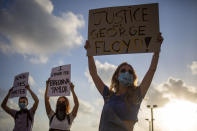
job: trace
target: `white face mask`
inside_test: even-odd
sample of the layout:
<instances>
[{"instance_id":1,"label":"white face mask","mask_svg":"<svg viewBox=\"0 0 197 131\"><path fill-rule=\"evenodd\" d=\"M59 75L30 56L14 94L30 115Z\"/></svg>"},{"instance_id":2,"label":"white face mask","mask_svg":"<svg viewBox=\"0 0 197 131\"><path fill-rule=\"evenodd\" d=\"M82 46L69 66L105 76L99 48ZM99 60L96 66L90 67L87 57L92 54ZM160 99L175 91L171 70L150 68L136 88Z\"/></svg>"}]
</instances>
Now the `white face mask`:
<instances>
[{"instance_id":1,"label":"white face mask","mask_svg":"<svg viewBox=\"0 0 197 131\"><path fill-rule=\"evenodd\" d=\"M133 74L131 74L128 72L123 72L125 73L120 73L119 77L118 78L119 81L122 85L127 86L131 85L134 81Z\"/></svg>"}]
</instances>

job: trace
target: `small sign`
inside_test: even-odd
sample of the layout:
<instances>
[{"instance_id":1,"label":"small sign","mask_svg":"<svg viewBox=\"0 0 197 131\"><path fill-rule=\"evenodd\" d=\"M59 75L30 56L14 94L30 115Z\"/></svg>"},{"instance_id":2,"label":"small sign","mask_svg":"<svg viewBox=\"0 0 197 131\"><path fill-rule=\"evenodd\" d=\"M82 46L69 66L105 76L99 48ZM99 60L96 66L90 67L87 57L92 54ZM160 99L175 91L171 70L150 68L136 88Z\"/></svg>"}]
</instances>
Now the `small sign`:
<instances>
[{"instance_id":1,"label":"small sign","mask_svg":"<svg viewBox=\"0 0 197 131\"><path fill-rule=\"evenodd\" d=\"M24 72L26 73L22 73L15 76L13 85L13 89L10 96L11 98L16 97L22 97L26 96L26 90L25 86L29 84L28 83L29 72Z\"/></svg>"},{"instance_id":2,"label":"small sign","mask_svg":"<svg viewBox=\"0 0 197 131\"><path fill-rule=\"evenodd\" d=\"M70 64L68 65L64 65L53 68L52 67L51 75L49 83L48 96L66 96L70 95L70 85L69 85L71 77L71 66Z\"/></svg>"}]
</instances>

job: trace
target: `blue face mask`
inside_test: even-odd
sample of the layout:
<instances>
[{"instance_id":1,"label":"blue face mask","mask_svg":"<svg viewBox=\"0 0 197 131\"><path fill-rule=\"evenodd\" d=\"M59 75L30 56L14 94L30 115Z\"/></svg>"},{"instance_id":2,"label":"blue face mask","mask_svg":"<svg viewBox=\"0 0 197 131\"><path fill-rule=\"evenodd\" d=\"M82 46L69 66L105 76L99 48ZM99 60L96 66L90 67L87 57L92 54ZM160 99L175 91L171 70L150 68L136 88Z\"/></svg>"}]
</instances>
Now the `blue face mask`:
<instances>
[{"instance_id":1,"label":"blue face mask","mask_svg":"<svg viewBox=\"0 0 197 131\"><path fill-rule=\"evenodd\" d=\"M132 84L134 80L133 75L128 72L123 72L125 73L120 73L120 74L118 78L119 81L122 85L127 86L131 85Z\"/></svg>"},{"instance_id":2,"label":"blue face mask","mask_svg":"<svg viewBox=\"0 0 197 131\"><path fill-rule=\"evenodd\" d=\"M26 104L24 103L19 103L20 110L21 109L25 109L26 108Z\"/></svg>"}]
</instances>

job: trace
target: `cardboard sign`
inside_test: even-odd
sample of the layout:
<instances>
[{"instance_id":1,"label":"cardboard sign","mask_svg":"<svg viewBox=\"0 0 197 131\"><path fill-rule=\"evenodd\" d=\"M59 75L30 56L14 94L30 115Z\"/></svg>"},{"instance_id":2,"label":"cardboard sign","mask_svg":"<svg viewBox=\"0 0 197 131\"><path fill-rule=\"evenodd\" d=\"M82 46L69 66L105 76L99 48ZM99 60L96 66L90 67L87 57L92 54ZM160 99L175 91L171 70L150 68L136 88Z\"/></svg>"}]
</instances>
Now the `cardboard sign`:
<instances>
[{"instance_id":1,"label":"cardboard sign","mask_svg":"<svg viewBox=\"0 0 197 131\"><path fill-rule=\"evenodd\" d=\"M71 77L71 66L70 64L68 65L63 65L58 67L52 68L51 75L49 83L48 96L66 96L70 95L70 87L69 85Z\"/></svg>"},{"instance_id":2,"label":"cardboard sign","mask_svg":"<svg viewBox=\"0 0 197 131\"><path fill-rule=\"evenodd\" d=\"M157 35L159 34L159 24L158 7L158 3L153 4L148 4L128 6L115 7L111 7L98 9L89 10L89 17L88 34L88 38L91 47L88 49L87 54L89 56L104 55L117 54L140 53L159 51L161 45L156 42Z\"/></svg>"},{"instance_id":3,"label":"cardboard sign","mask_svg":"<svg viewBox=\"0 0 197 131\"><path fill-rule=\"evenodd\" d=\"M26 96L26 90L25 86L28 85L29 72L24 72L26 73L22 73L15 76L13 85L13 89L10 95L11 98L16 97L22 97Z\"/></svg>"}]
</instances>

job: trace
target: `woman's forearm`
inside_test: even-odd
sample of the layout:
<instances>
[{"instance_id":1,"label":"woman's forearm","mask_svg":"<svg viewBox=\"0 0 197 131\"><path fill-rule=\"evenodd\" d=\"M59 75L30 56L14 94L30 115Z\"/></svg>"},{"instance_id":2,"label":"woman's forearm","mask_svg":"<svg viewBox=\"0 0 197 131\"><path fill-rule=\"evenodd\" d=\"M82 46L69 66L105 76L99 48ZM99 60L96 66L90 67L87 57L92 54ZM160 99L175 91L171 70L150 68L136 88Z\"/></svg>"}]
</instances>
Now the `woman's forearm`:
<instances>
[{"instance_id":1,"label":"woman's forearm","mask_svg":"<svg viewBox=\"0 0 197 131\"><path fill-rule=\"evenodd\" d=\"M47 114L49 114L51 110L50 102L49 102L48 89L48 84L49 82L47 80L46 84L45 97L45 106Z\"/></svg>"},{"instance_id":2,"label":"woman's forearm","mask_svg":"<svg viewBox=\"0 0 197 131\"><path fill-rule=\"evenodd\" d=\"M159 57L159 52L155 52L152 58L151 64L147 72L140 85L141 89L142 98L143 97L144 97L147 91L148 90L153 79L153 77L155 73L158 63Z\"/></svg>"},{"instance_id":3,"label":"woman's forearm","mask_svg":"<svg viewBox=\"0 0 197 131\"><path fill-rule=\"evenodd\" d=\"M35 112L37 109L39 101L38 97L36 96L34 92L30 89L29 85L27 86L26 87L26 88L30 93L33 99L34 99L34 103L32 108L31 108L34 113L35 113Z\"/></svg>"},{"instance_id":4,"label":"woman's forearm","mask_svg":"<svg viewBox=\"0 0 197 131\"><path fill-rule=\"evenodd\" d=\"M155 72L158 64L159 56L159 52L155 52L152 58L151 64L149 70Z\"/></svg>"},{"instance_id":5,"label":"woman's forearm","mask_svg":"<svg viewBox=\"0 0 197 131\"><path fill-rule=\"evenodd\" d=\"M95 63L94 58L93 56L88 56L88 59L89 71L91 75L96 73L97 75L97 71Z\"/></svg>"},{"instance_id":6,"label":"woman's forearm","mask_svg":"<svg viewBox=\"0 0 197 131\"><path fill-rule=\"evenodd\" d=\"M74 88L74 86L71 82L70 87L71 85L71 90L73 97L74 102L74 106L72 112L73 117L76 117L78 111L79 105L78 99L75 93Z\"/></svg>"},{"instance_id":7,"label":"woman's forearm","mask_svg":"<svg viewBox=\"0 0 197 131\"><path fill-rule=\"evenodd\" d=\"M4 110L7 105L7 102L9 98L10 94L10 92L8 92L8 93L4 99L1 105L1 106Z\"/></svg>"},{"instance_id":8,"label":"woman's forearm","mask_svg":"<svg viewBox=\"0 0 197 131\"><path fill-rule=\"evenodd\" d=\"M29 88L29 91L32 97L37 104L39 101L38 97L37 97L33 91Z\"/></svg>"},{"instance_id":9,"label":"woman's forearm","mask_svg":"<svg viewBox=\"0 0 197 131\"><path fill-rule=\"evenodd\" d=\"M73 98L75 105L78 105L79 104L78 99L75 93L74 89L71 89L71 90L73 97Z\"/></svg>"}]
</instances>

